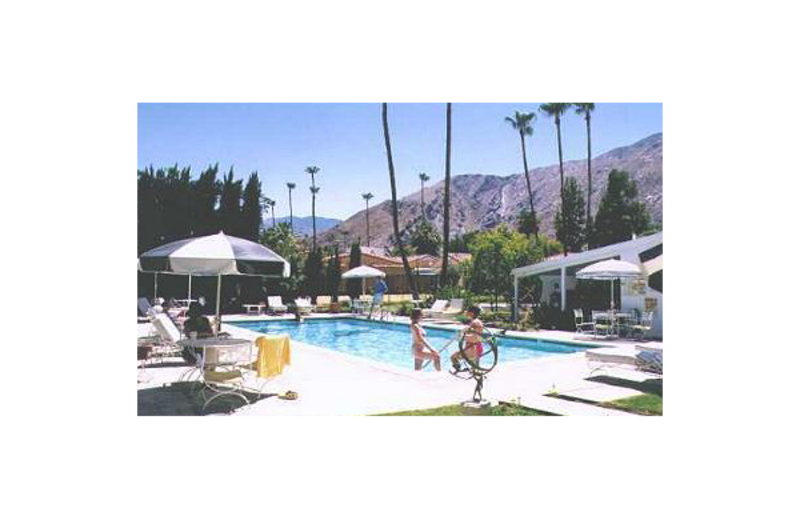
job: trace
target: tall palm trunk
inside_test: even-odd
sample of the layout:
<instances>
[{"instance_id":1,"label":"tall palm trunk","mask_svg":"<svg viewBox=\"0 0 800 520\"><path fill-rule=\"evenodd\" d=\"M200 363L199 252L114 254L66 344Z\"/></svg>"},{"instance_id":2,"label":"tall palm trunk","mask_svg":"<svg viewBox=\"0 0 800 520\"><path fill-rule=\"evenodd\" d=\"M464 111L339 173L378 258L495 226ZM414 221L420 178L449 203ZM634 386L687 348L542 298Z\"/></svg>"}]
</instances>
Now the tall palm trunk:
<instances>
[{"instance_id":1,"label":"tall palm trunk","mask_svg":"<svg viewBox=\"0 0 800 520\"><path fill-rule=\"evenodd\" d=\"M392 197L393 221L395 240L399 249L404 269L406 279L414 299L419 299L419 295L411 270L400 234L395 175L390 140L388 122L388 107L387 103L382 103L382 120L389 173Z\"/></svg>"},{"instance_id":2,"label":"tall palm trunk","mask_svg":"<svg viewBox=\"0 0 800 520\"><path fill-rule=\"evenodd\" d=\"M523 131L520 131L521 147L522 151L525 176L531 211L531 216L533 225L532 230L535 238L538 242L538 226L535 209L533 193L529 173L527 162L526 146Z\"/></svg>"},{"instance_id":3,"label":"tall palm trunk","mask_svg":"<svg viewBox=\"0 0 800 520\"><path fill-rule=\"evenodd\" d=\"M445 173L443 227L443 245L442 266L440 274L440 285L443 286L447 284L449 250L450 244L450 191L451 169L451 103L447 103L446 116L446 154Z\"/></svg>"},{"instance_id":4,"label":"tall palm trunk","mask_svg":"<svg viewBox=\"0 0 800 520\"><path fill-rule=\"evenodd\" d=\"M316 218L315 209L316 191L312 191L312 232L313 236L312 241L312 250L316 252ZM315 181L313 174L312 176L312 186L313 190L316 190Z\"/></svg>"},{"instance_id":5,"label":"tall palm trunk","mask_svg":"<svg viewBox=\"0 0 800 520\"><path fill-rule=\"evenodd\" d=\"M293 217L292 196L292 189L289 189L289 196L290 216L290 228L293 234L294 231L293 226Z\"/></svg>"},{"instance_id":6,"label":"tall palm trunk","mask_svg":"<svg viewBox=\"0 0 800 520\"><path fill-rule=\"evenodd\" d=\"M370 247L370 233L369 212L369 199L365 199L366 203L366 221L367 247Z\"/></svg>"},{"instance_id":7,"label":"tall palm trunk","mask_svg":"<svg viewBox=\"0 0 800 520\"><path fill-rule=\"evenodd\" d=\"M560 118L557 114L555 121L557 129L557 135L558 149L559 161L560 183L561 212L565 211L564 210L564 182L563 161L562 148L560 122ZM563 252L564 256L568 256L567 247L565 247Z\"/></svg>"},{"instance_id":8,"label":"tall palm trunk","mask_svg":"<svg viewBox=\"0 0 800 520\"><path fill-rule=\"evenodd\" d=\"M274 203L271 207L272 215L273 228L276 227L275 208L274 210L275 206Z\"/></svg>"},{"instance_id":9,"label":"tall palm trunk","mask_svg":"<svg viewBox=\"0 0 800 520\"><path fill-rule=\"evenodd\" d=\"M562 207L563 209L564 195L564 179L563 164L562 147L560 125L560 117L557 116L555 122L557 129L557 135L558 149L559 161L560 183L560 191L561 197Z\"/></svg>"},{"instance_id":10,"label":"tall palm trunk","mask_svg":"<svg viewBox=\"0 0 800 520\"><path fill-rule=\"evenodd\" d=\"M591 159L592 155L591 150L591 113L587 112L585 117L586 121L587 139L587 179L588 183L587 192L587 208L586 215L587 229L589 236L593 233L592 229L593 225L592 220L591 206L592 188L592 178Z\"/></svg>"}]
</instances>

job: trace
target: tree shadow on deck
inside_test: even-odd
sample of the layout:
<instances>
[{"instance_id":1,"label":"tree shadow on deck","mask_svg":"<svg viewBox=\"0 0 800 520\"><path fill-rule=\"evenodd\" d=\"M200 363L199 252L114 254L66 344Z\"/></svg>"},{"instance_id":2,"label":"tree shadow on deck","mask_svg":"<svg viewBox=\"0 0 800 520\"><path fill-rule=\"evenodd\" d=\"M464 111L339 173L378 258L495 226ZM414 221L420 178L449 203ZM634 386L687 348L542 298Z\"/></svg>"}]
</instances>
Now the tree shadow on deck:
<instances>
[{"instance_id":1,"label":"tree shadow on deck","mask_svg":"<svg viewBox=\"0 0 800 520\"><path fill-rule=\"evenodd\" d=\"M223 396L216 399L203 411L204 399L198 391L198 383L179 382L164 386L138 390L138 416L201 416L206 415L229 414L247 405L239 396ZM267 398L277 397L277 394L261 394L244 391L243 393L251 404Z\"/></svg>"}]
</instances>

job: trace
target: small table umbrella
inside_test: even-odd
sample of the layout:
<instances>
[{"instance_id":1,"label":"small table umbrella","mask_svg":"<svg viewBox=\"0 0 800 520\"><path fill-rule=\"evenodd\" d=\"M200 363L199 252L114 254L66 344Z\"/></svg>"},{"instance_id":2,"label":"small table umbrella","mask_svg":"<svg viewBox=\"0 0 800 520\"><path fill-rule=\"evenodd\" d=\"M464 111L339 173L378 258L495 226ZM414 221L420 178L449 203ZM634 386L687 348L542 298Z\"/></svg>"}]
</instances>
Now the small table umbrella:
<instances>
[{"instance_id":1,"label":"small table umbrella","mask_svg":"<svg viewBox=\"0 0 800 520\"><path fill-rule=\"evenodd\" d=\"M576 275L578 279L609 280L611 283L611 309L613 312L614 306L614 301L613 284L614 280L631 279L641 277L641 271L638 266L629 262L612 259L598 262L590 265L578 271Z\"/></svg>"},{"instance_id":2,"label":"small table umbrella","mask_svg":"<svg viewBox=\"0 0 800 520\"><path fill-rule=\"evenodd\" d=\"M366 293L365 286L365 280L368 278L385 277L386 273L370 266L362 265L349 270L342 274L342 279L362 279L362 295Z\"/></svg>"},{"instance_id":3,"label":"small table umbrella","mask_svg":"<svg viewBox=\"0 0 800 520\"><path fill-rule=\"evenodd\" d=\"M218 330L221 323L220 313L221 281L222 275L244 275L279 278L290 276L290 263L275 253L262 245L244 239L226 235L222 232L217 234L181 240L162 245L142 254L139 259L139 269L146 272L183 274L193 276L218 276L216 312Z\"/></svg>"}]
</instances>

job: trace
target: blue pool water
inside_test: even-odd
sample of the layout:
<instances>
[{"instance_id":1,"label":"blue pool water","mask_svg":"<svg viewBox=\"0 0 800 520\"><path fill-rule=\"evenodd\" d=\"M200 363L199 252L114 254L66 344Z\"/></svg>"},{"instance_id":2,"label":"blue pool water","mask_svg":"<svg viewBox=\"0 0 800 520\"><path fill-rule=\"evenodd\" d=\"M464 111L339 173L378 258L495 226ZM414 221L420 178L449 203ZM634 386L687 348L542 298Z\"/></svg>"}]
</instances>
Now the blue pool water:
<instances>
[{"instance_id":1,"label":"blue pool water","mask_svg":"<svg viewBox=\"0 0 800 520\"><path fill-rule=\"evenodd\" d=\"M411 336L408 325L373 322L351 319L311 319L300 323L285 320L279 321L237 322L236 326L270 335L288 334L293 340L406 368L413 368L413 360L411 356ZM583 351L582 347L559 343L536 340L526 340L498 337L499 363ZM453 337L455 332L426 327L427 337L432 346L438 350ZM443 369L449 368L448 356L459 349L454 341L442 354Z\"/></svg>"}]
</instances>

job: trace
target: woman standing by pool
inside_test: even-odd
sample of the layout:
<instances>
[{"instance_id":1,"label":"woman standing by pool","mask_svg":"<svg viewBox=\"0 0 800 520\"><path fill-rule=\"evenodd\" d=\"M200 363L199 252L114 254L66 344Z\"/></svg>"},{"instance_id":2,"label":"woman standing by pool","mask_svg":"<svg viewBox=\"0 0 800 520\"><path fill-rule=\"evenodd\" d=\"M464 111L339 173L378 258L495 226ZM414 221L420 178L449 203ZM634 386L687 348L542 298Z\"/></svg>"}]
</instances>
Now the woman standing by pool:
<instances>
[{"instance_id":1,"label":"woman standing by pool","mask_svg":"<svg viewBox=\"0 0 800 520\"><path fill-rule=\"evenodd\" d=\"M425 331L419 323L422 316L422 310L418 308L414 308L411 314L411 323L410 327L412 336L412 353L414 360L415 370L421 370L423 361L428 360L433 360L435 369L441 371L441 358L439 353L430 345L425 336Z\"/></svg>"}]
</instances>

